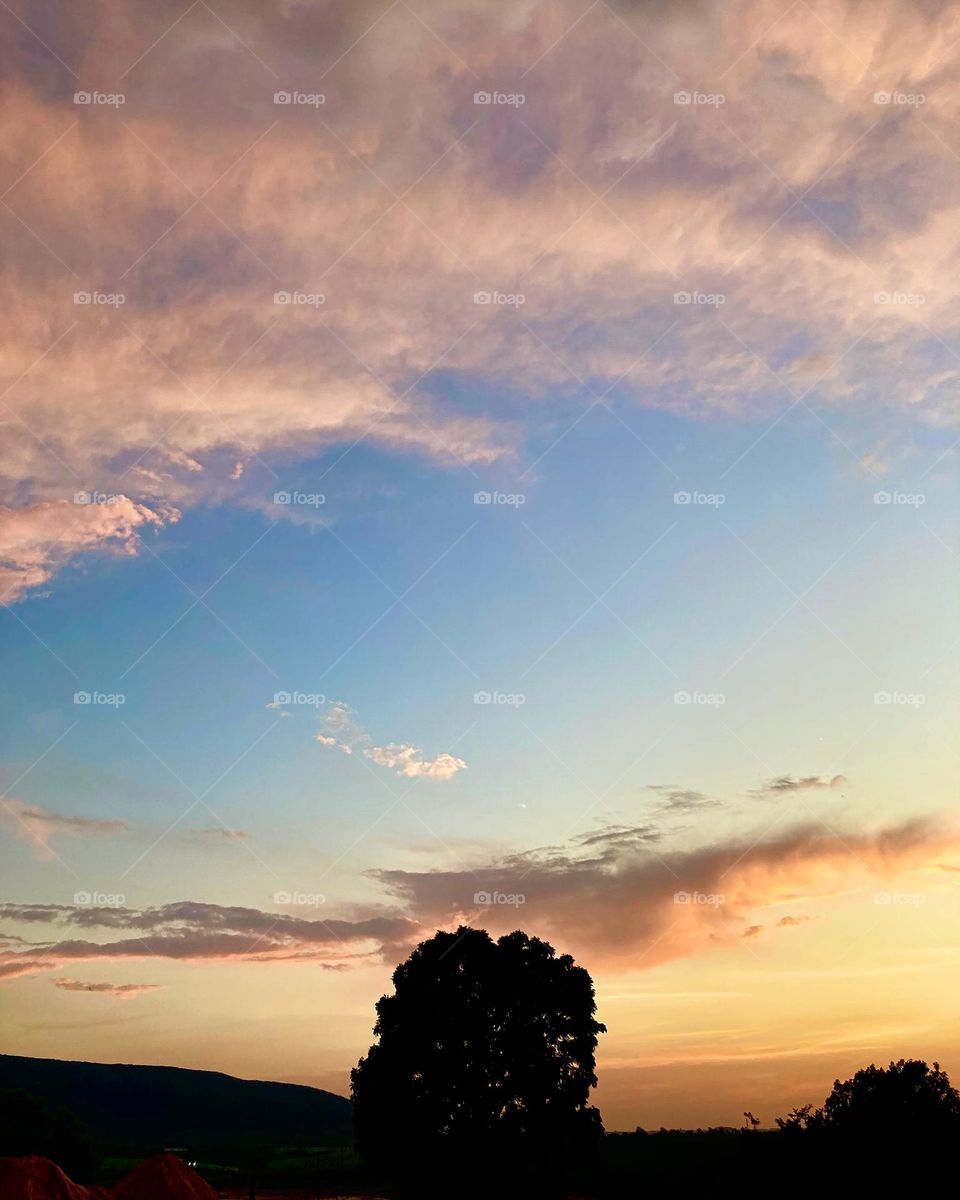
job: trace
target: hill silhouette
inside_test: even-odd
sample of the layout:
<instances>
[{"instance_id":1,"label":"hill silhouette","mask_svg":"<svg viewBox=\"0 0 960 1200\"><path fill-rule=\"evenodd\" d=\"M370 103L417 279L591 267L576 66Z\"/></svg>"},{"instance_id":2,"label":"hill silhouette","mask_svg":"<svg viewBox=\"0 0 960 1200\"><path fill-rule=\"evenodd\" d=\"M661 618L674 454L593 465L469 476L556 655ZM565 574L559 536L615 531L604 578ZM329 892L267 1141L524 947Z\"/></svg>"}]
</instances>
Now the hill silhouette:
<instances>
[{"instance_id":1,"label":"hill silhouette","mask_svg":"<svg viewBox=\"0 0 960 1200\"><path fill-rule=\"evenodd\" d=\"M352 1136L351 1104L345 1097L304 1085L239 1079L222 1073L172 1067L95 1063L0 1055L0 1089L19 1089L78 1113L102 1146L150 1154L166 1146L186 1146L192 1150L222 1146L312 1143L347 1140Z\"/></svg>"}]
</instances>

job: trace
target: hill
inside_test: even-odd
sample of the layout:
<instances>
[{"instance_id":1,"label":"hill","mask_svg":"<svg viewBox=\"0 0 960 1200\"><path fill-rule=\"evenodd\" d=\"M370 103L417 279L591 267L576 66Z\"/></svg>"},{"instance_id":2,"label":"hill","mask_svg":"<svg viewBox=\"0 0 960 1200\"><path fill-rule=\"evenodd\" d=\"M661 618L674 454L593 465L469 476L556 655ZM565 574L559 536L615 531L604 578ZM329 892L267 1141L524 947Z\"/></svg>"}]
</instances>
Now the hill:
<instances>
[{"instance_id":1,"label":"hill","mask_svg":"<svg viewBox=\"0 0 960 1200\"><path fill-rule=\"evenodd\" d=\"M151 1153L166 1146L182 1146L194 1151L232 1146L305 1145L349 1140L352 1135L351 1103L342 1096L304 1085L244 1080L216 1072L169 1067L94 1063L0 1055L0 1089L20 1089L46 1100L52 1108L67 1107L83 1121L106 1150Z\"/></svg>"}]
</instances>

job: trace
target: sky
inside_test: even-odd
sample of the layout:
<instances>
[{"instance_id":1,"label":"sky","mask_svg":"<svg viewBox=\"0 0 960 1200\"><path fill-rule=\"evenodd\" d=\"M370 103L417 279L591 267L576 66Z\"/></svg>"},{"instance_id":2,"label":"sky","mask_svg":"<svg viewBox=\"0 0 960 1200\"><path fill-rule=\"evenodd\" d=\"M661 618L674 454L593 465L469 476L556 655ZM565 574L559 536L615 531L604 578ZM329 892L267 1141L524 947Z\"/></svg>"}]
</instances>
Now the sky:
<instances>
[{"instance_id":1,"label":"sky","mask_svg":"<svg viewBox=\"0 0 960 1200\"><path fill-rule=\"evenodd\" d=\"M958 893L958 302L960 11L943 3L701 2L405 0L11 3L0 9L4 335L0 371L0 711L0 1050L29 1055L178 1065L345 1090L395 966L419 940L463 923L542 936L592 972L602 1022L596 1098L608 1129L741 1123L746 1108L767 1124L869 1062L921 1056L960 1077Z\"/></svg>"}]
</instances>

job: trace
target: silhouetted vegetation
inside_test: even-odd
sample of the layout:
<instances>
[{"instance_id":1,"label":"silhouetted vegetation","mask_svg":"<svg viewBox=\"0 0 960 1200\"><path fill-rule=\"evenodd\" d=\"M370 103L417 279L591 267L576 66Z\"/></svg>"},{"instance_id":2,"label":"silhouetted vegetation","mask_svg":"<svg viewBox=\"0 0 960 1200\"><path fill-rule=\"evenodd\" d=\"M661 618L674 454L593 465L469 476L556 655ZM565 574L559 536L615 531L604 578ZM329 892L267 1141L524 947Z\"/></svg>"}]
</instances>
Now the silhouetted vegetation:
<instances>
[{"instance_id":1,"label":"silhouetted vegetation","mask_svg":"<svg viewBox=\"0 0 960 1200\"><path fill-rule=\"evenodd\" d=\"M485 931L462 927L454 933L441 933L421 944L393 975L395 994L379 999L375 1034L379 1040L351 1073L357 1148L366 1159L408 1180L441 1181L455 1172L459 1194L470 1186L495 1186L499 1195L509 1188L549 1190L551 1180L568 1176L593 1158L602 1135L600 1113L587 1102L595 1083L595 1048L603 1026L596 1022L593 986L588 972L541 940L517 931L494 942Z\"/></svg>"},{"instance_id":2,"label":"silhouetted vegetation","mask_svg":"<svg viewBox=\"0 0 960 1200\"><path fill-rule=\"evenodd\" d=\"M71 1111L61 1108L52 1112L43 1100L19 1090L2 1090L0 1094L0 1157L16 1157L28 1155L40 1155L53 1161L77 1182L87 1182L95 1179L99 1166L99 1159L87 1129Z\"/></svg>"}]
</instances>

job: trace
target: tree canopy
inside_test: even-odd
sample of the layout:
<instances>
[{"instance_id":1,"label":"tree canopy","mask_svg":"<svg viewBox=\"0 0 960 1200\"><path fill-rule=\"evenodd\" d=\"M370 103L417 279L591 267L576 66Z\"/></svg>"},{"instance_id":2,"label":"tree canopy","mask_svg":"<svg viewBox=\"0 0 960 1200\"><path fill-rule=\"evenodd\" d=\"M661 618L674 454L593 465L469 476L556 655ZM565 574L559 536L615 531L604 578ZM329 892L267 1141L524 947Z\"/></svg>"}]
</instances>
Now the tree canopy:
<instances>
[{"instance_id":1,"label":"tree canopy","mask_svg":"<svg viewBox=\"0 0 960 1200\"><path fill-rule=\"evenodd\" d=\"M494 940L484 931L462 926L454 933L440 932L420 945L393 973L394 994L379 999L374 1033L378 1040L350 1074L358 1150L369 1160L401 1167L423 1161L497 1164L583 1161L603 1134L600 1113L588 1104L590 1091L596 1084L595 1050L604 1026L595 1021L595 998L590 974L547 943L518 931Z\"/></svg>"}]
</instances>

